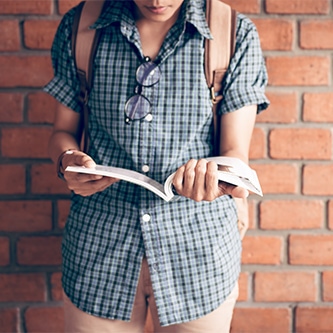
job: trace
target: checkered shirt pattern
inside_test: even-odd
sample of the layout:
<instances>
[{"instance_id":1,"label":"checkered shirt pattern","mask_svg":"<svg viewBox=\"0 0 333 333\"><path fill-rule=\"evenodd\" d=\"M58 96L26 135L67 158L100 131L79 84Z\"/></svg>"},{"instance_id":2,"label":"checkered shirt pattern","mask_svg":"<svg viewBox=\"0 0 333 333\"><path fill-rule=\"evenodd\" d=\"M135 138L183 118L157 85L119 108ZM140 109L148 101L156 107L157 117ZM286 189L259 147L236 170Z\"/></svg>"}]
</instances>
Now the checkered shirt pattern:
<instances>
[{"instance_id":1,"label":"checkered shirt pattern","mask_svg":"<svg viewBox=\"0 0 333 333\"><path fill-rule=\"evenodd\" d=\"M234 287L240 273L241 244L237 228L236 208L233 199L226 195L212 202L196 202L183 197L167 203L151 192L129 182L121 181L100 192L86 198L73 194L71 207L63 238L63 287L70 300L81 310L100 317L129 321L135 296L142 258L147 255L161 326L190 321L210 313L222 303ZM204 15L205 0L184 0L178 21L170 30L155 61L159 66L162 74L158 83L152 87L144 87L142 93L151 102L153 120L133 120L129 126L124 122L124 106L137 85L135 74L144 57L134 19L132 1L112 1L92 27L103 30L94 63L94 79L89 101L90 154L96 163L131 169L142 173L142 166L149 166L148 176L163 183L168 175L191 158L198 159L212 155L212 106L204 72L204 40L211 37ZM242 14L238 14L236 50L224 83L223 99L219 111L223 114L234 111L246 105L257 104L259 112L266 108L269 103L264 94L267 76L257 32L252 22ZM63 104L77 112L81 112L77 99L79 85L71 52L71 27L75 10L70 10L63 18L55 37L52 49L52 58L55 76L44 89Z\"/></svg>"}]
</instances>

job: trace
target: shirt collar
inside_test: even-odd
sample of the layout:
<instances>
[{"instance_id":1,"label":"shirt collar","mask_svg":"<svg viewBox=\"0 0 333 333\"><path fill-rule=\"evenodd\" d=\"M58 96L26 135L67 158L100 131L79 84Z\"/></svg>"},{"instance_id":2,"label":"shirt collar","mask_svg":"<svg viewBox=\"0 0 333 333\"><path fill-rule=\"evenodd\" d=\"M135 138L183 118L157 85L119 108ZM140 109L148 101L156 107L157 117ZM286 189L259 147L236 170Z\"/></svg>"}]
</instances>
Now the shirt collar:
<instances>
[{"instance_id":1,"label":"shirt collar","mask_svg":"<svg viewBox=\"0 0 333 333\"><path fill-rule=\"evenodd\" d=\"M185 0L184 5L186 6L185 13L185 21L191 24L197 29L199 33L205 37L205 38L212 39L212 36L206 20L205 12L206 6L206 0Z\"/></svg>"},{"instance_id":2,"label":"shirt collar","mask_svg":"<svg viewBox=\"0 0 333 333\"><path fill-rule=\"evenodd\" d=\"M119 23L123 21L133 25L134 21L132 11L132 1L105 0L107 2L103 11L99 17L96 21L90 28L96 29L103 28L108 26L114 23Z\"/></svg>"},{"instance_id":3,"label":"shirt collar","mask_svg":"<svg viewBox=\"0 0 333 333\"><path fill-rule=\"evenodd\" d=\"M125 22L132 25L134 21L132 13L133 12L132 8L133 4L132 1L122 1L112 0L107 2L105 9L97 20L90 28L96 29L103 28L114 23L119 22ZM205 16L205 8L206 0L184 0L184 1L180 15L180 22L192 24L198 31L202 35L206 38L213 39L209 29Z\"/></svg>"}]
</instances>

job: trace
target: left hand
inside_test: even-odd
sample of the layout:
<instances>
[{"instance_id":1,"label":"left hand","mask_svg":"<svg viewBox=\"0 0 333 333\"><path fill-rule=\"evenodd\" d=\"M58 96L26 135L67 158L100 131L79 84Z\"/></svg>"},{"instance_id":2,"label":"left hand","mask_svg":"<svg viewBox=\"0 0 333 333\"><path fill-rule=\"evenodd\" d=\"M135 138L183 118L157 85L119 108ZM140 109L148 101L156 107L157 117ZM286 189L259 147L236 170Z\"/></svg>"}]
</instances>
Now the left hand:
<instances>
[{"instance_id":1,"label":"left hand","mask_svg":"<svg viewBox=\"0 0 333 333\"><path fill-rule=\"evenodd\" d=\"M120 180L110 177L105 177L98 175L92 175L81 173L72 172L64 171L64 177L66 181L68 188L75 193L82 196L89 196L102 191L116 182ZM74 150L72 154L64 155L62 161L62 165L64 169L69 165L78 166L84 166L88 168L92 168L96 165L92 158L88 155L83 152Z\"/></svg>"},{"instance_id":2,"label":"left hand","mask_svg":"<svg viewBox=\"0 0 333 333\"><path fill-rule=\"evenodd\" d=\"M204 159L197 160L191 159L177 170L173 179L173 185L178 194L186 197L198 202L203 201L212 201L223 195L231 195L234 197L245 198L250 194L246 189L229 184L218 180L218 167L216 163L212 161L208 161Z\"/></svg>"}]
</instances>

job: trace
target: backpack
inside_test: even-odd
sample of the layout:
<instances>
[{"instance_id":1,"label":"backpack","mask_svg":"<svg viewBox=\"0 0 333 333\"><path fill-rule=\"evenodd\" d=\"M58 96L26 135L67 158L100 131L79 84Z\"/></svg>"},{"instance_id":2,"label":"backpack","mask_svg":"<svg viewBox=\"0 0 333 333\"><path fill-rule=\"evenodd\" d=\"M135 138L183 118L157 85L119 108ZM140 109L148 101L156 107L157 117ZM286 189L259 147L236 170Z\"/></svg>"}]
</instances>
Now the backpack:
<instances>
[{"instance_id":1,"label":"backpack","mask_svg":"<svg viewBox=\"0 0 333 333\"><path fill-rule=\"evenodd\" d=\"M206 17L211 33L215 38L212 40L206 39L205 44L205 74L207 85L210 91L210 95L213 105L214 137L214 149L218 155L220 124L219 118L216 111L218 103L222 100L223 96L221 94L223 78L228 68L230 60L235 48L236 19L237 13L228 5L219 0L206 0ZM89 142L88 129L88 119L89 115L88 104L89 93L92 87L93 73L93 63L99 40L101 29L88 29L97 20L108 0L88 0L80 3L76 9L72 29L72 54L74 58L80 85L79 101L82 105L84 113L81 122L83 151L87 151ZM234 198L237 204L238 216L239 219L238 224L242 239L248 227L248 208L246 199Z\"/></svg>"}]
</instances>

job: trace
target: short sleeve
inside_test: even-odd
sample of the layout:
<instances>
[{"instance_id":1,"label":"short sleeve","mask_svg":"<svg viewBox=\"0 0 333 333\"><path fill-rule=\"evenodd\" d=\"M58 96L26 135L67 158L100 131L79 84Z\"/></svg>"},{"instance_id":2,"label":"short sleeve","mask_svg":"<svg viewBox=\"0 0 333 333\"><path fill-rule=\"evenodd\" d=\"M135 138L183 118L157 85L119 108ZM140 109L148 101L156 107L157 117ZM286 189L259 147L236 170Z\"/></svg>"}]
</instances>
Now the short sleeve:
<instances>
[{"instance_id":1,"label":"short sleeve","mask_svg":"<svg viewBox=\"0 0 333 333\"><path fill-rule=\"evenodd\" d=\"M67 14L65 14L58 28L52 45L51 52L52 63L54 72L54 78L45 86L43 90L52 96L61 103L73 110L80 113L80 106L77 99L79 88L79 82L76 73L75 65L71 49L71 30L75 9L71 9Z\"/></svg>"},{"instance_id":2,"label":"short sleeve","mask_svg":"<svg viewBox=\"0 0 333 333\"><path fill-rule=\"evenodd\" d=\"M258 105L258 113L268 108L269 102L265 94L265 89L268 79L265 63L262 53L260 42L256 27L251 20L242 14L238 14L237 20L236 43L235 52L230 62L228 70L224 79L223 88L223 98L219 107L219 113L223 114L235 111L247 105Z\"/></svg>"}]
</instances>

